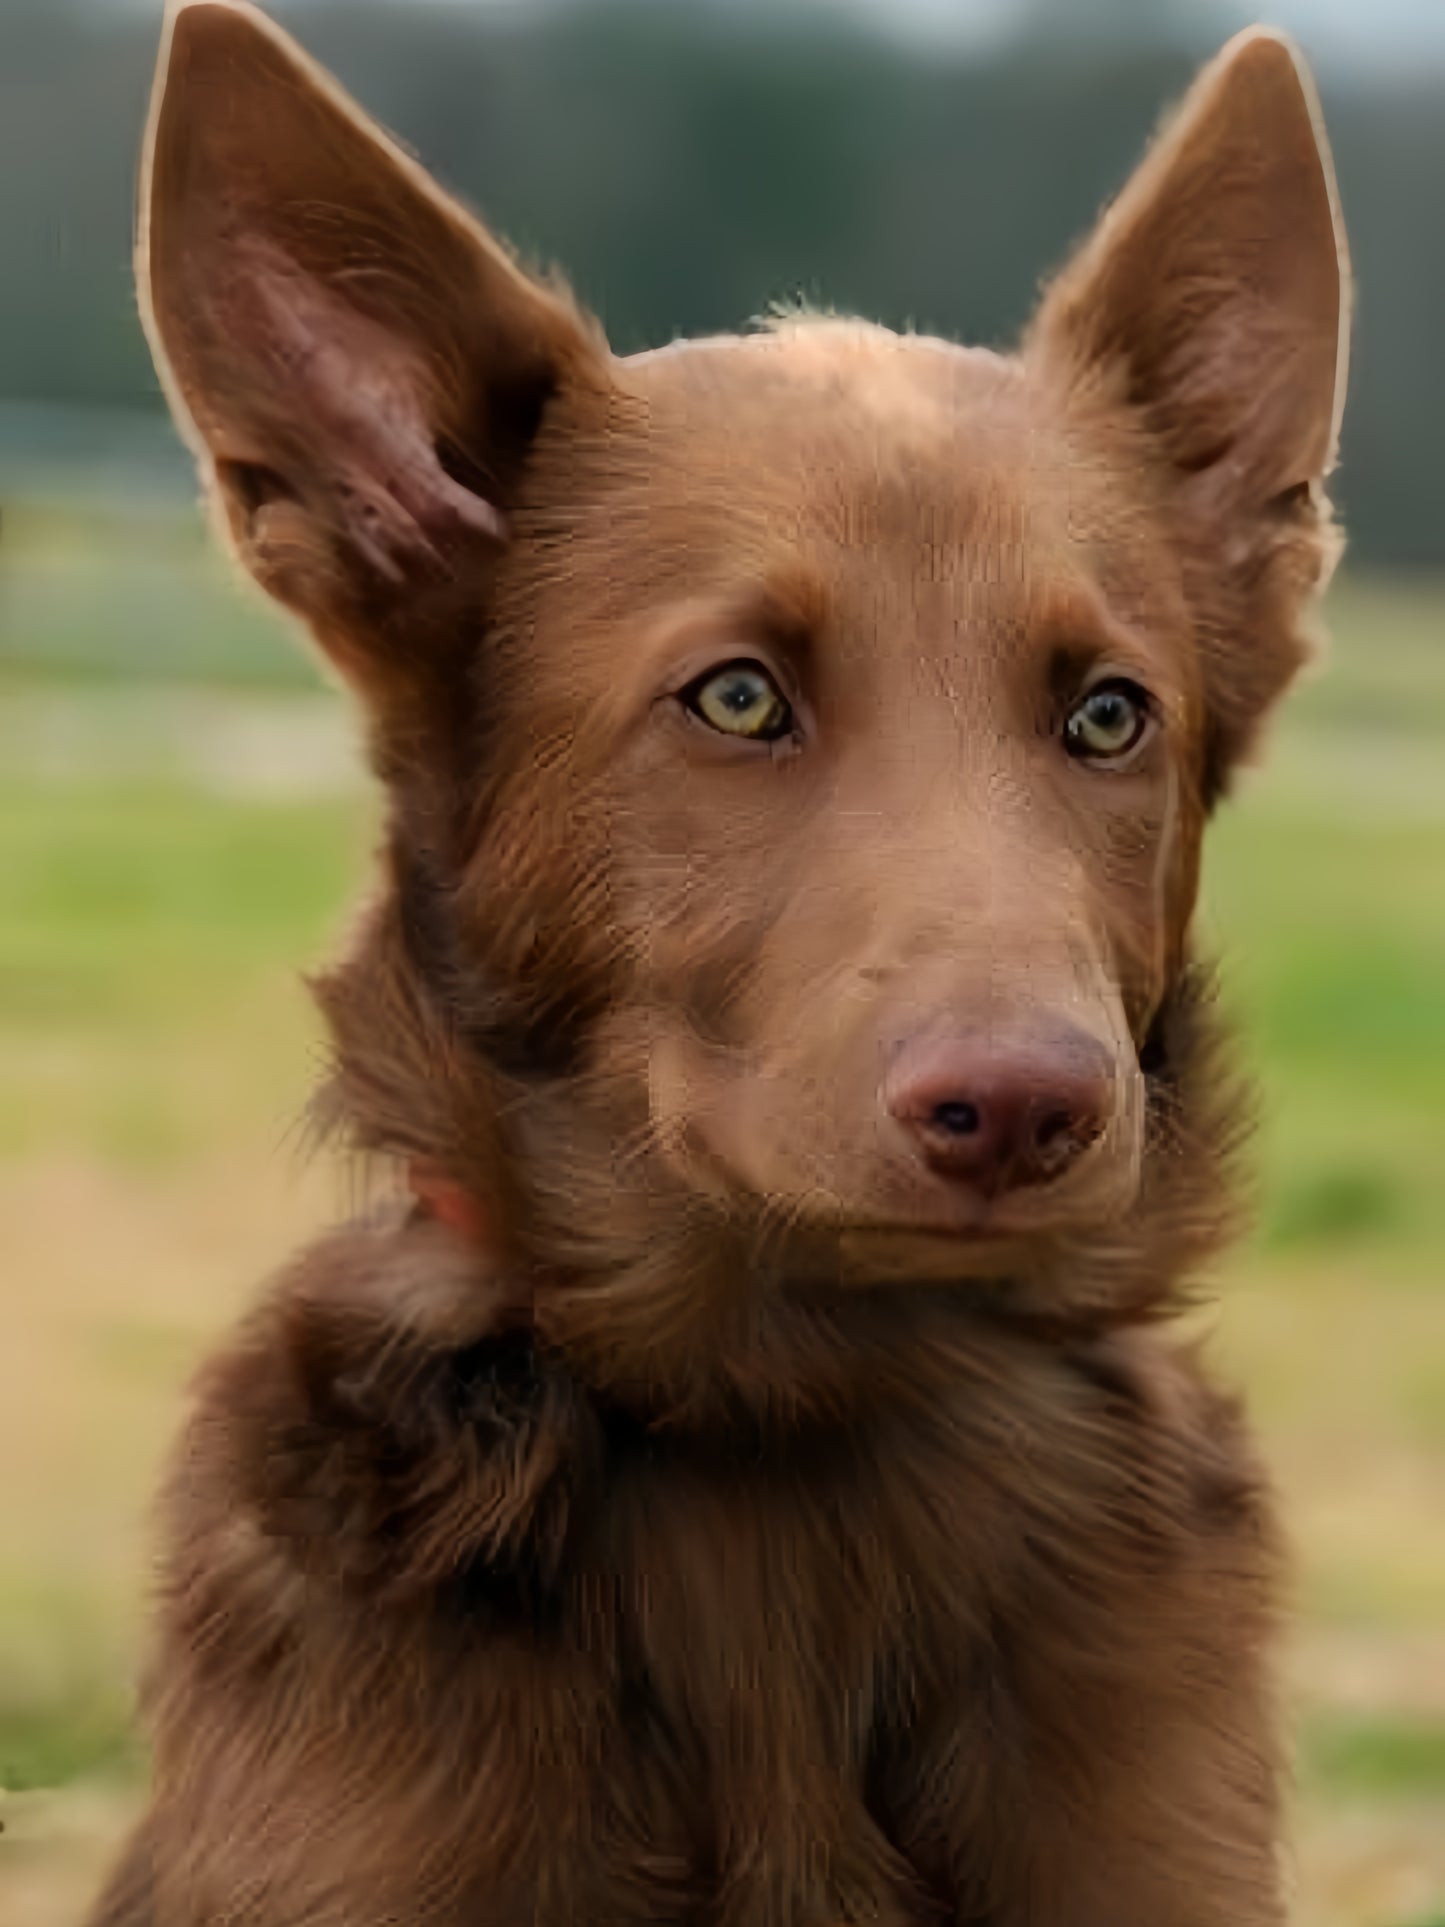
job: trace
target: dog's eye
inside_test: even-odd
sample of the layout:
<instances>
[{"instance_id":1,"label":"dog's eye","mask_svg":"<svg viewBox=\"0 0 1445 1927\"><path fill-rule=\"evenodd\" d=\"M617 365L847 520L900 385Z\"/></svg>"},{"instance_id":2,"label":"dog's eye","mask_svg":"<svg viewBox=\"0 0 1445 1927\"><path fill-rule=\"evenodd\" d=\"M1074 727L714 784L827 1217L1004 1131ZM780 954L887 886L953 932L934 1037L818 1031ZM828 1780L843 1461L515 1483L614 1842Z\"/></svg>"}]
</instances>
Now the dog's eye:
<instances>
[{"instance_id":1,"label":"dog's eye","mask_svg":"<svg viewBox=\"0 0 1445 1927\"><path fill-rule=\"evenodd\" d=\"M1067 717L1064 728L1064 745L1069 754L1084 761L1114 761L1130 753L1142 740L1152 721L1149 697L1138 685L1121 678L1099 683L1081 699Z\"/></svg>"},{"instance_id":2,"label":"dog's eye","mask_svg":"<svg viewBox=\"0 0 1445 1927\"><path fill-rule=\"evenodd\" d=\"M709 672L683 692L682 699L686 707L708 725L721 733L754 741L775 742L789 735L795 727L792 710L769 673L756 662L739 660Z\"/></svg>"}]
</instances>

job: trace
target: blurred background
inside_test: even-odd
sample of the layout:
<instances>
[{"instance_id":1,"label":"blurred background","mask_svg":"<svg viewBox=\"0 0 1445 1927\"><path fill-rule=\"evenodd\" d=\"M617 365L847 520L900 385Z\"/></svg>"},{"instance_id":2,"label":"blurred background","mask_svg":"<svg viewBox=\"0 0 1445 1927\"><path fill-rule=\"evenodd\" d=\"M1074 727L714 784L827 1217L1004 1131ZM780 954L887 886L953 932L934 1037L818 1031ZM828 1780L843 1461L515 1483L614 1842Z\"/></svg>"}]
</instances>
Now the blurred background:
<instances>
[{"instance_id":1,"label":"blurred background","mask_svg":"<svg viewBox=\"0 0 1445 1927\"><path fill-rule=\"evenodd\" d=\"M298 970L317 959L365 868L371 813L344 711L279 624L206 549L189 466L165 420L136 319L129 258L134 171L160 16L155 0L0 0L0 1308L0 1921L20 1927L72 1924L136 1798L143 1762L126 1732L147 1580L144 1507L196 1355L294 1242L346 1200L346 1175L302 1159L295 1126L320 1049ZM1319 74L1362 293L1339 492L1353 544L1328 614L1335 642L1215 836L1203 916L1263 1083L1260 1229L1221 1278L1214 1352L1252 1400L1284 1488L1301 1558L1288 1687L1299 1753L1298 1918L1304 1927L1441 1927L1445 1920L1445 510L1439 471L1445 428L1445 5L1435 0L1279 0L1268 16L1297 34ZM1236 0L598 0L296 1L273 8L374 112L532 256L562 262L621 350L742 322L793 295L994 345L1014 336L1044 275L1122 179L1195 63L1251 16Z\"/></svg>"}]
</instances>

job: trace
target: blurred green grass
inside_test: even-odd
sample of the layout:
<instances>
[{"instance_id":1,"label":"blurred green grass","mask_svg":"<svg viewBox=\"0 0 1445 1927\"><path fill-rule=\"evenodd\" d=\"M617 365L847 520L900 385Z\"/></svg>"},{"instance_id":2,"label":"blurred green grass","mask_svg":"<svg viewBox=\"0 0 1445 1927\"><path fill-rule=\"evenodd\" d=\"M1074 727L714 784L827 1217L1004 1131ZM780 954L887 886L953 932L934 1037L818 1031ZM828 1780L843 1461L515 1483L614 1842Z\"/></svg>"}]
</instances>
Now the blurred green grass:
<instances>
[{"instance_id":1,"label":"blurred green grass","mask_svg":"<svg viewBox=\"0 0 1445 1927\"><path fill-rule=\"evenodd\" d=\"M278 689L316 687L315 666L256 595L240 584L216 556L216 540L197 518L178 518L119 524L112 517L48 512L19 505L7 508L0 554L0 674L74 680L85 684L169 681Z\"/></svg>"},{"instance_id":2,"label":"blurred green grass","mask_svg":"<svg viewBox=\"0 0 1445 1927\"><path fill-rule=\"evenodd\" d=\"M0 1357L0 1455L7 1491L0 1551L0 1787L77 1789L98 1773L134 1778L128 1715L145 1573L141 1510L191 1362L269 1266L337 1201L333 1182L293 1172L297 1117L319 1060L320 1042L296 974L317 959L358 880L372 821L342 705L260 602L232 582L191 525L140 529L8 514L0 557L0 1265L17 1337ZM1301 1917L1322 1927L1424 1927L1445 1895L1445 585L1346 581L1331 599L1332 650L1289 708L1262 772L1249 777L1213 832L1201 918L1262 1090L1259 1229L1228 1267L1215 1347L1257 1412L1300 1544L1300 1653L1293 1678L1305 1835Z\"/></svg>"}]
</instances>

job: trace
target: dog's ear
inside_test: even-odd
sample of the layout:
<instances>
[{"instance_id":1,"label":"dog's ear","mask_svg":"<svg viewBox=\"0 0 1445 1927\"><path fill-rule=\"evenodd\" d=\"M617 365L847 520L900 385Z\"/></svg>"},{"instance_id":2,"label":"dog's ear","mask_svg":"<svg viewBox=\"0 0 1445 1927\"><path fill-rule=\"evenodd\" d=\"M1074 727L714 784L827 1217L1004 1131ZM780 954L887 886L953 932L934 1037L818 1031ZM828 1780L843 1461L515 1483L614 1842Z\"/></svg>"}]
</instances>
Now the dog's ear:
<instances>
[{"instance_id":1,"label":"dog's ear","mask_svg":"<svg viewBox=\"0 0 1445 1927\"><path fill-rule=\"evenodd\" d=\"M1200 573L1212 578L1201 631L1219 774L1239 754L1258 719L1306 654L1296 630L1301 607L1326 577L1338 550L1321 486L1335 459L1347 363L1350 280L1331 162L1313 84L1290 42L1269 30L1251 29L1233 40L1201 75L1124 191L1044 298L1025 347L1103 403L1123 401L1149 434Z\"/></svg>"},{"instance_id":2,"label":"dog's ear","mask_svg":"<svg viewBox=\"0 0 1445 1927\"><path fill-rule=\"evenodd\" d=\"M606 349L563 293L525 276L499 245L369 121L285 35L240 0L196 0L171 12L152 107L140 208L139 281L148 334L173 408L217 497L240 557L269 591L308 620L326 652L373 699L425 671L428 652L456 640L459 585L476 590L507 538L507 500L544 412L562 389L605 383Z\"/></svg>"}]
</instances>

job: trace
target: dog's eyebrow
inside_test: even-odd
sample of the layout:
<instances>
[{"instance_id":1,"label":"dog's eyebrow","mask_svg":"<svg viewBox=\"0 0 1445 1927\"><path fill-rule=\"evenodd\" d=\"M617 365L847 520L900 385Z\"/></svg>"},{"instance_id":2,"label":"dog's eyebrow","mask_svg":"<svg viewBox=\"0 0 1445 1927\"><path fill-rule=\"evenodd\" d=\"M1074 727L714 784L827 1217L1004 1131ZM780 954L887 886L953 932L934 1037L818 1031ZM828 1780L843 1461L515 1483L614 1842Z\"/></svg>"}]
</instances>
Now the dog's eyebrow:
<instances>
[{"instance_id":1,"label":"dog's eyebrow","mask_svg":"<svg viewBox=\"0 0 1445 1927\"><path fill-rule=\"evenodd\" d=\"M749 639L776 650L801 678L806 673L813 645L827 618L827 598L821 579L794 561L764 570L756 579L707 591L669 606L645 627L638 670L654 675L692 650L704 651L711 640L744 648Z\"/></svg>"},{"instance_id":2,"label":"dog's eyebrow","mask_svg":"<svg viewBox=\"0 0 1445 1927\"><path fill-rule=\"evenodd\" d=\"M1179 649L1165 645L1164 639L1143 626L1141 618L1127 619L1091 580L1082 579L1052 594L1038 615L1037 632L1048 655L1050 680L1074 681L1102 663L1143 683L1167 712L1182 713L1189 707L1190 693Z\"/></svg>"}]
</instances>

